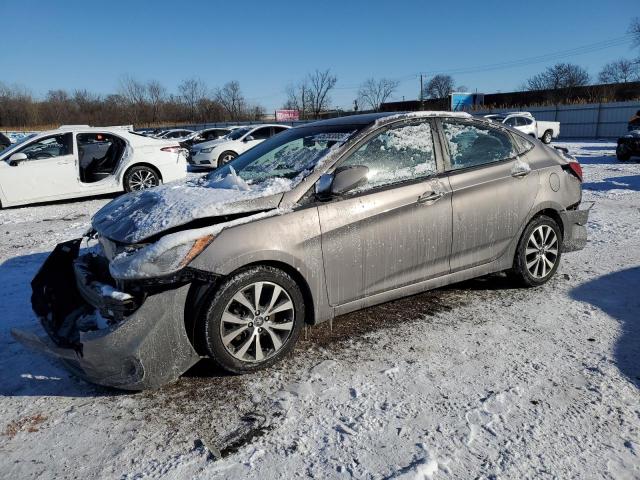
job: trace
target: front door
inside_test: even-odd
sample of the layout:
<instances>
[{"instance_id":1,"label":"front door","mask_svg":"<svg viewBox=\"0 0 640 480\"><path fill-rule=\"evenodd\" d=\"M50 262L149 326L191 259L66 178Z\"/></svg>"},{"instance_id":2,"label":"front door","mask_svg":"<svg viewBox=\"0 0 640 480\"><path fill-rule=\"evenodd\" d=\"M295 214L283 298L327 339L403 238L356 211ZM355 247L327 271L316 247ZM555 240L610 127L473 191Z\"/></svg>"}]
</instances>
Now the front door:
<instances>
[{"instance_id":1,"label":"front door","mask_svg":"<svg viewBox=\"0 0 640 480\"><path fill-rule=\"evenodd\" d=\"M507 131L471 121L455 120L443 120L441 124L449 159L447 165L452 193L453 223L453 239L451 257L451 272L494 261L504 253L526 218L533 205L538 190L538 173L529 169L526 163L526 154L522 154Z\"/></svg>"},{"instance_id":2,"label":"front door","mask_svg":"<svg viewBox=\"0 0 640 480\"><path fill-rule=\"evenodd\" d=\"M28 159L13 166L9 166L2 169L2 188L9 202L21 202L45 200L49 198L65 195L73 195L79 191L79 186L76 159L74 152L72 133L65 133L46 137L33 141L13 153L24 153Z\"/></svg>"},{"instance_id":3,"label":"front door","mask_svg":"<svg viewBox=\"0 0 640 480\"><path fill-rule=\"evenodd\" d=\"M439 179L431 122L424 121L405 123L384 130L376 134L340 163L337 167L361 165L369 168L368 182L351 193L319 206L319 214L322 233L322 246L329 300L332 305L339 305L436 276L448 273L451 242L451 199L448 184Z\"/></svg>"}]
</instances>

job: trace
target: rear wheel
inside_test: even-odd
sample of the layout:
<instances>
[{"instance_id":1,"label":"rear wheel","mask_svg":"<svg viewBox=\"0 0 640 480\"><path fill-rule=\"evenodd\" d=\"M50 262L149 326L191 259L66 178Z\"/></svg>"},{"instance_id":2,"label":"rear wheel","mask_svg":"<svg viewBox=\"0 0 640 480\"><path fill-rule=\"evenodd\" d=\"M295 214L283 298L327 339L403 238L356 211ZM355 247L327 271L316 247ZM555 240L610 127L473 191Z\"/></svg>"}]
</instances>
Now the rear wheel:
<instances>
[{"instance_id":1,"label":"rear wheel","mask_svg":"<svg viewBox=\"0 0 640 480\"><path fill-rule=\"evenodd\" d=\"M543 215L533 219L528 225L519 241L515 256L512 274L522 285L529 287L541 285L547 282L556 272L560 262L562 243L562 236L559 226L552 218Z\"/></svg>"},{"instance_id":2,"label":"rear wheel","mask_svg":"<svg viewBox=\"0 0 640 480\"><path fill-rule=\"evenodd\" d=\"M542 139L543 143L548 144L550 144L551 143L553 134L551 130L546 130L548 131L545 131L542 137Z\"/></svg>"},{"instance_id":3,"label":"rear wheel","mask_svg":"<svg viewBox=\"0 0 640 480\"><path fill-rule=\"evenodd\" d=\"M303 296L296 282L286 273L276 268L265 266L258 266L239 273L229 278L214 294L200 322L200 334L207 350L214 362L226 370L235 373L246 373L269 366L281 360L292 350L299 337L304 323L305 307Z\"/></svg>"},{"instance_id":4,"label":"rear wheel","mask_svg":"<svg viewBox=\"0 0 640 480\"><path fill-rule=\"evenodd\" d=\"M153 169L142 164L141 166L135 166L127 171L124 177L124 187L126 192L136 191L154 187L160 185L161 182L159 174Z\"/></svg>"}]
</instances>

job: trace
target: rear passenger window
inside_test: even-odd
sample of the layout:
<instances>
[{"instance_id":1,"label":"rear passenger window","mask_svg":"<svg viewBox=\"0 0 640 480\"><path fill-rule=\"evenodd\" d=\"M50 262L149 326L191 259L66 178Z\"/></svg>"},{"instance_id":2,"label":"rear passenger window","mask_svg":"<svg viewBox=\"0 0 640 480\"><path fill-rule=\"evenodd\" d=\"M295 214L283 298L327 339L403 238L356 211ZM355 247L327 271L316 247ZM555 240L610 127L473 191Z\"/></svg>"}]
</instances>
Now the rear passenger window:
<instances>
[{"instance_id":1,"label":"rear passenger window","mask_svg":"<svg viewBox=\"0 0 640 480\"><path fill-rule=\"evenodd\" d=\"M430 123L424 122L419 124L405 125L391 128L379 134L368 141L348 158L339 166L367 166L369 170L367 182L359 191L370 189L376 187L415 179L431 175L437 172L432 132Z\"/></svg>"},{"instance_id":2,"label":"rear passenger window","mask_svg":"<svg viewBox=\"0 0 640 480\"><path fill-rule=\"evenodd\" d=\"M508 159L514 157L517 153L510 137L507 133L481 125L450 121L443 121L442 125L447 144L451 166L452 170L472 167Z\"/></svg>"},{"instance_id":3,"label":"rear passenger window","mask_svg":"<svg viewBox=\"0 0 640 480\"><path fill-rule=\"evenodd\" d=\"M523 154L527 152L533 148L534 144L530 141L518 135L513 135L518 154Z\"/></svg>"}]
</instances>

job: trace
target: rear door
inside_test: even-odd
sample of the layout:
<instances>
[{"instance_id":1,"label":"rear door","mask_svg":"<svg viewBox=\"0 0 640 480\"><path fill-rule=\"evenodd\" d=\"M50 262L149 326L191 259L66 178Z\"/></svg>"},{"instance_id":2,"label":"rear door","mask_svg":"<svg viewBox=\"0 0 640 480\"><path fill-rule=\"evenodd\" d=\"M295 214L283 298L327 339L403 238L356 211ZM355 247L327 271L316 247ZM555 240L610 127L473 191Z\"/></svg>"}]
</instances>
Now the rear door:
<instances>
[{"instance_id":1,"label":"rear door","mask_svg":"<svg viewBox=\"0 0 640 480\"><path fill-rule=\"evenodd\" d=\"M3 170L2 188L9 202L21 202L42 200L63 195L74 195L80 190L78 178L77 164L74 146L73 134L69 132L45 137L32 142L12 153L23 153L28 156L27 160Z\"/></svg>"},{"instance_id":2,"label":"rear door","mask_svg":"<svg viewBox=\"0 0 640 480\"><path fill-rule=\"evenodd\" d=\"M368 183L354 191L319 206L324 265L329 298L331 305L339 305L436 276L448 273L451 242L451 207L449 186L438 177L437 140L432 133L432 122L421 120L386 128L370 137L337 166L365 165L369 168Z\"/></svg>"},{"instance_id":3,"label":"rear door","mask_svg":"<svg viewBox=\"0 0 640 480\"><path fill-rule=\"evenodd\" d=\"M502 255L526 218L533 205L538 189L538 172L527 167L526 154L520 154L511 134L507 130L471 120L445 119L440 121L442 141L445 147L447 172L452 193L453 225L453 236L451 256L451 272L494 261Z\"/></svg>"}]
</instances>

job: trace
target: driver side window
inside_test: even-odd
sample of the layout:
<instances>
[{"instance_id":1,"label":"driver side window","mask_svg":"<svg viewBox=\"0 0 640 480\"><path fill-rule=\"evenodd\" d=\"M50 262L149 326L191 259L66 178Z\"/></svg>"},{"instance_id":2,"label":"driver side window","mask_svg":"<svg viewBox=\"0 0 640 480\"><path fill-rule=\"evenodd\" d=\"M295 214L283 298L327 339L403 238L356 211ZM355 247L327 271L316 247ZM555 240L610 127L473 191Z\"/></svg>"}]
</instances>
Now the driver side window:
<instances>
[{"instance_id":1,"label":"driver side window","mask_svg":"<svg viewBox=\"0 0 640 480\"><path fill-rule=\"evenodd\" d=\"M58 157L73 154L73 143L72 132L43 138L24 147L16 153L23 153L27 156L28 160L37 160Z\"/></svg>"},{"instance_id":2,"label":"driver side window","mask_svg":"<svg viewBox=\"0 0 640 480\"><path fill-rule=\"evenodd\" d=\"M431 123L423 122L418 124L403 125L390 128L378 134L369 140L343 162L339 166L365 166L369 168L366 184L355 191L361 191L432 175L437 172Z\"/></svg>"},{"instance_id":3,"label":"driver side window","mask_svg":"<svg viewBox=\"0 0 640 480\"><path fill-rule=\"evenodd\" d=\"M270 137L271 129L270 127L265 127L257 129L250 134L253 138L255 140L262 140L266 139Z\"/></svg>"}]
</instances>

